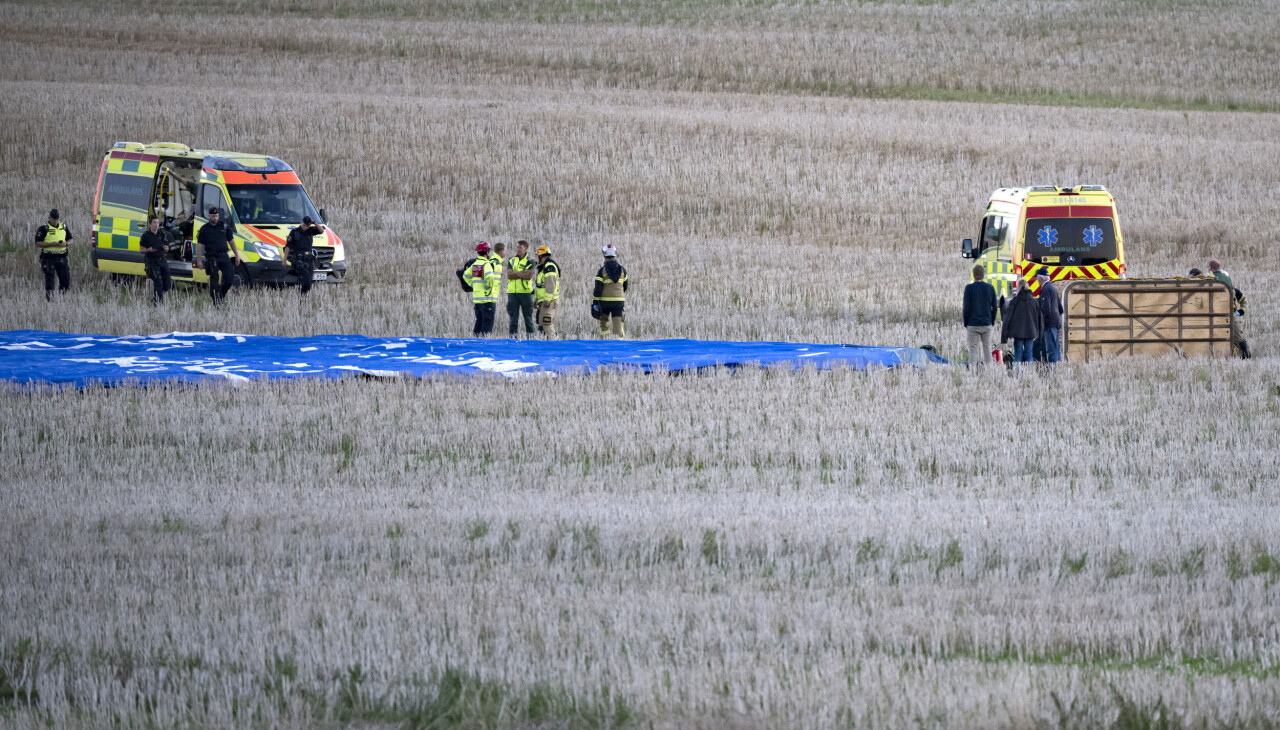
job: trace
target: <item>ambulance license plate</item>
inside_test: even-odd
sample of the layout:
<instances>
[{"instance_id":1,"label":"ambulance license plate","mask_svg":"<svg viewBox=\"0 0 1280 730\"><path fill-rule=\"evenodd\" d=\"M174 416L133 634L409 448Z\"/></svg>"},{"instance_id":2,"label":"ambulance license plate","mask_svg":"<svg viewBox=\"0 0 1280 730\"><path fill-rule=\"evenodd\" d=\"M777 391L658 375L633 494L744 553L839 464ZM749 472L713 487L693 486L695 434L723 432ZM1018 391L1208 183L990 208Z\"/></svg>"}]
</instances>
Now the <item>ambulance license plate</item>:
<instances>
[{"instance_id":1,"label":"ambulance license plate","mask_svg":"<svg viewBox=\"0 0 1280 730\"><path fill-rule=\"evenodd\" d=\"M328 273L313 273L312 278L313 278L313 282L318 281L323 281L327 279Z\"/></svg>"}]
</instances>

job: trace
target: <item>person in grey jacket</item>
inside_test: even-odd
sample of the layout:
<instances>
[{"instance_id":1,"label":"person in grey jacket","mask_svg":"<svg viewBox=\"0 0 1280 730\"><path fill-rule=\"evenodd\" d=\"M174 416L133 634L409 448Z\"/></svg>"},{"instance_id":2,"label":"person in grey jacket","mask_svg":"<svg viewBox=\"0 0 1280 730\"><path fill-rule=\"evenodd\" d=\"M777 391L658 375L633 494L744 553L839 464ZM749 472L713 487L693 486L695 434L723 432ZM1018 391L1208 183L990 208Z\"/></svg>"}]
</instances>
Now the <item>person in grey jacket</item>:
<instances>
[{"instance_id":1,"label":"person in grey jacket","mask_svg":"<svg viewBox=\"0 0 1280 730\"><path fill-rule=\"evenodd\" d=\"M1039 304L1025 283L1019 283L1015 297L1007 303L1002 315L1003 319L1001 342L1006 343L1011 337L1014 341L1013 362L1033 362L1033 344L1043 336L1044 320Z\"/></svg>"},{"instance_id":2,"label":"person in grey jacket","mask_svg":"<svg viewBox=\"0 0 1280 730\"><path fill-rule=\"evenodd\" d=\"M1042 361L1052 363L1059 362L1061 358L1060 351L1059 335L1062 325L1062 310L1061 298L1051 281L1048 269L1041 268L1037 276L1040 286L1040 293L1038 300L1043 317L1043 324L1044 330L1041 340L1042 344L1041 349Z\"/></svg>"},{"instance_id":3,"label":"person in grey jacket","mask_svg":"<svg viewBox=\"0 0 1280 730\"><path fill-rule=\"evenodd\" d=\"M982 366L991 362L992 334L997 312L997 298L993 287L984 280L985 268L980 264L973 267L973 280L965 289L964 293L962 319L967 332L967 347L971 366Z\"/></svg>"}]
</instances>

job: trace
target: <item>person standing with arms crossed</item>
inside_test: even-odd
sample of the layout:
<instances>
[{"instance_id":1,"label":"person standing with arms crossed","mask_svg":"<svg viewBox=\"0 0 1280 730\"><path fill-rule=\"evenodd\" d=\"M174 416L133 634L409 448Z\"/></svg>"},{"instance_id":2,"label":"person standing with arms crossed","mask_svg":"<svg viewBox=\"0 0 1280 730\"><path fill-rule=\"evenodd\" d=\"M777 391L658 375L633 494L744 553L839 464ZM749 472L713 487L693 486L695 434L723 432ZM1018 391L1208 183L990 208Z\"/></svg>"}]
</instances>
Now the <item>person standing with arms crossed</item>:
<instances>
[{"instance_id":1,"label":"person standing with arms crossed","mask_svg":"<svg viewBox=\"0 0 1280 730\"><path fill-rule=\"evenodd\" d=\"M215 305L221 304L232 285L236 267L243 263L234 243L235 227L230 221L222 222L219 208L211 206L208 210L208 220L200 229L197 238L201 248L209 278L210 295Z\"/></svg>"},{"instance_id":2,"label":"person standing with arms crossed","mask_svg":"<svg viewBox=\"0 0 1280 730\"><path fill-rule=\"evenodd\" d=\"M543 245L537 249L538 261L537 273L535 281L535 306L538 331L546 337L553 337L555 333L554 321L559 295L559 285L560 271L557 264L551 257L549 246Z\"/></svg>"},{"instance_id":3,"label":"person standing with arms crossed","mask_svg":"<svg viewBox=\"0 0 1280 730\"><path fill-rule=\"evenodd\" d=\"M140 242L140 249L144 256L145 276L153 282L153 304L162 304L165 293L172 288L172 281L167 256L168 244L164 237L159 233L160 219L156 216L151 216L148 221L148 229L142 234Z\"/></svg>"},{"instance_id":4,"label":"person standing with arms crossed","mask_svg":"<svg viewBox=\"0 0 1280 730\"><path fill-rule=\"evenodd\" d=\"M35 235L35 246L40 249L40 263L44 276L46 300L51 302L53 295L54 278L57 277L59 294L68 291L70 287L70 272L68 260L68 243L73 240L73 236L65 224L61 223L59 211L53 208L49 213L47 223L38 228Z\"/></svg>"},{"instance_id":5,"label":"person standing with arms crossed","mask_svg":"<svg viewBox=\"0 0 1280 730\"><path fill-rule=\"evenodd\" d=\"M509 316L509 336L516 336L521 317L523 315L525 334L530 335L534 334L533 313L535 301L534 292L535 261L528 254L528 241L518 240L516 247L516 255L507 260L508 281L507 292L507 312Z\"/></svg>"},{"instance_id":6,"label":"person standing with arms crossed","mask_svg":"<svg viewBox=\"0 0 1280 730\"><path fill-rule=\"evenodd\" d=\"M304 216L301 225L290 232L287 238L285 249L285 257L292 265L300 285L300 295L307 295L312 288L315 257L313 247L313 238L324 233L324 226L315 223L309 216Z\"/></svg>"},{"instance_id":7,"label":"person standing with arms crossed","mask_svg":"<svg viewBox=\"0 0 1280 730\"><path fill-rule=\"evenodd\" d=\"M607 337L611 334L618 338L625 338L625 294L628 288L628 275L625 269L616 259L617 253L614 246L606 245L601 249L606 261L596 274L593 295L593 309L597 315L601 337Z\"/></svg>"}]
</instances>

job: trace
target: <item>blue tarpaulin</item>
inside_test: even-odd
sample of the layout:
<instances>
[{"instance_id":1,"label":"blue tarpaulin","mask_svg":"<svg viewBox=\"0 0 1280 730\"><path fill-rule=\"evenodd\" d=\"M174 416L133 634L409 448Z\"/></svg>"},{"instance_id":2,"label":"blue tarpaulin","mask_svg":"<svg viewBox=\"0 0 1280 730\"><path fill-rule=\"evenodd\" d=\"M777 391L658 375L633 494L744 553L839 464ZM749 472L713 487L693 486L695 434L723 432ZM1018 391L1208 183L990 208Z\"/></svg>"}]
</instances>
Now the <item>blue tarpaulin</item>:
<instances>
[{"instance_id":1,"label":"blue tarpaulin","mask_svg":"<svg viewBox=\"0 0 1280 730\"><path fill-rule=\"evenodd\" d=\"M180 332L143 336L114 336L18 330L0 332L0 379L23 383L104 384L167 381L240 380L310 377L338 378L350 374L422 376L440 372L487 373L516 377L530 375L597 371L602 368L675 371L706 367L748 365L830 368L837 366L856 368L915 366L947 362L931 352L915 348L874 347L763 342L675 340L640 341L390 338L338 335L295 338L203 332Z\"/></svg>"}]
</instances>

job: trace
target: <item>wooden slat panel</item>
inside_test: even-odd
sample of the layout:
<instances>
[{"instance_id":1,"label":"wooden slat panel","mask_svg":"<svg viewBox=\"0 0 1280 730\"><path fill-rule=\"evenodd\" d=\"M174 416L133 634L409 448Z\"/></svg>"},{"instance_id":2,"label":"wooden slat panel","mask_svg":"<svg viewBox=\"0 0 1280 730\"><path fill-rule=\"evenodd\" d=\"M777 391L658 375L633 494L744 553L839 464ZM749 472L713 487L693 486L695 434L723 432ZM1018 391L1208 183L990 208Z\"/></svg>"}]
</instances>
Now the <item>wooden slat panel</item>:
<instances>
[{"instance_id":1,"label":"wooden slat panel","mask_svg":"<svg viewBox=\"0 0 1280 730\"><path fill-rule=\"evenodd\" d=\"M1173 353L1185 356L1229 356L1234 295L1226 285L1211 279L1142 279L1138 280L1078 280L1070 282L1063 288L1064 322L1064 355L1070 360L1087 360L1116 356L1161 356Z\"/></svg>"}]
</instances>

